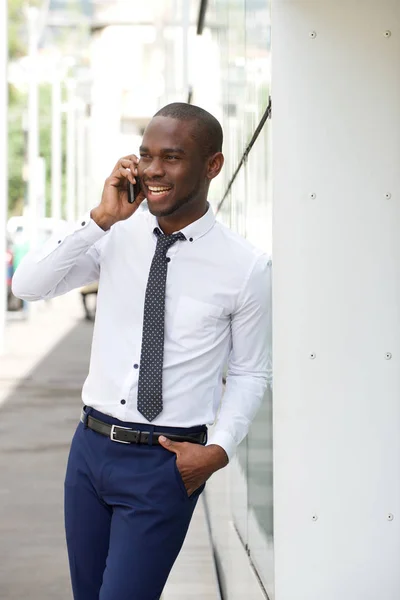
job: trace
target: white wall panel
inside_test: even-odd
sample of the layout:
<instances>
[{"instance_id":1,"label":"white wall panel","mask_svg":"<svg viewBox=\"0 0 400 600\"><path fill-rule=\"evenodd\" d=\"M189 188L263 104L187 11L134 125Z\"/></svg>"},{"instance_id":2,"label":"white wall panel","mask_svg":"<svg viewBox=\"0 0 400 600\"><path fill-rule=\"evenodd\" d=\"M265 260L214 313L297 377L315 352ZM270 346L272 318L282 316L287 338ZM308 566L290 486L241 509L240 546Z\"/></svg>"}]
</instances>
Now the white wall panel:
<instances>
[{"instance_id":1,"label":"white wall panel","mask_svg":"<svg viewBox=\"0 0 400 600\"><path fill-rule=\"evenodd\" d=\"M400 3L392 1L298 1L274 0L272 18L272 54L274 169L274 213L273 236L274 278L274 447L276 600L376 600L397 600L400 596L400 326L400 67Z\"/></svg>"}]
</instances>

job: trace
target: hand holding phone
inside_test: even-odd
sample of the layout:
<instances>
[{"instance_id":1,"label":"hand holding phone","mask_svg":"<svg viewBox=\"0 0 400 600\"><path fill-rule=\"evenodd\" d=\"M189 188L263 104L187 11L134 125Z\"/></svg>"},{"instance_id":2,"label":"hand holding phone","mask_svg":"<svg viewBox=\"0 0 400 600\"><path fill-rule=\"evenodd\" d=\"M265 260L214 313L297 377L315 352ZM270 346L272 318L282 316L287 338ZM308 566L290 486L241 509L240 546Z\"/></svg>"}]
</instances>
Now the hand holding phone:
<instances>
[{"instance_id":1,"label":"hand holding phone","mask_svg":"<svg viewBox=\"0 0 400 600\"><path fill-rule=\"evenodd\" d=\"M119 221L129 218L137 209L146 196L141 190L137 175L139 159L134 155L130 155L120 159L115 166L110 176L106 179L100 204L96 208L91 211L91 217L102 229L107 230L114 224Z\"/></svg>"}]
</instances>

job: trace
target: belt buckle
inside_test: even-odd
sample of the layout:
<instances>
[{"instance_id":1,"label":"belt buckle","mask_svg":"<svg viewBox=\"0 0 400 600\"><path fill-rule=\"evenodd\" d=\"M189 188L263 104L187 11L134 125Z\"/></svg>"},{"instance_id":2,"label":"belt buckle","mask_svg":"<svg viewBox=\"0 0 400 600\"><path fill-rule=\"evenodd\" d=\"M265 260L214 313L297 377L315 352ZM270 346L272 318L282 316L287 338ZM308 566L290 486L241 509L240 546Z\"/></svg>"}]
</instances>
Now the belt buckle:
<instances>
[{"instance_id":1,"label":"belt buckle","mask_svg":"<svg viewBox=\"0 0 400 600\"><path fill-rule=\"evenodd\" d=\"M124 427L113 424L111 427L110 436L111 441L124 444L130 444L130 442L116 439L114 437L116 433L116 428L119 429L130 430L132 429L128 427Z\"/></svg>"}]
</instances>

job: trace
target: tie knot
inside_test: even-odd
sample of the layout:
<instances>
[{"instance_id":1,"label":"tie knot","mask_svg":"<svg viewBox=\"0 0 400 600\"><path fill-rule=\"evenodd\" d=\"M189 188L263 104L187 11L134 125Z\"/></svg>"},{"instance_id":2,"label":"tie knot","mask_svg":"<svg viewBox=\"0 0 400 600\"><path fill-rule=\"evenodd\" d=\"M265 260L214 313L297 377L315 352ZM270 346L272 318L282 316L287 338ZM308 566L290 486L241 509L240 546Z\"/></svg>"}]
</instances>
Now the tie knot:
<instances>
[{"instance_id":1,"label":"tie knot","mask_svg":"<svg viewBox=\"0 0 400 600\"><path fill-rule=\"evenodd\" d=\"M160 229L157 227L153 230L157 237L157 246L156 251L160 251L166 253L169 248L178 240L187 240L184 234L180 232L174 234L168 235L164 235Z\"/></svg>"}]
</instances>

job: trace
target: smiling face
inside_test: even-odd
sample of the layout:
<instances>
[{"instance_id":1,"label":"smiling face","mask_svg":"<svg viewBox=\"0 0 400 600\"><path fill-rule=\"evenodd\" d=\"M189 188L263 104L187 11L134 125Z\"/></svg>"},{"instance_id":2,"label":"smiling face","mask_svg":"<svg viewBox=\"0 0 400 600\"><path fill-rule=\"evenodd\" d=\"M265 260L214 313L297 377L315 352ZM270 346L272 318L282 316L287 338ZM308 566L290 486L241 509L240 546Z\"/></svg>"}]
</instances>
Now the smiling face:
<instances>
[{"instance_id":1,"label":"smiling face","mask_svg":"<svg viewBox=\"0 0 400 600\"><path fill-rule=\"evenodd\" d=\"M157 217L164 217L194 214L205 205L210 179L208 172L209 159L205 157L201 151L199 141L195 135L195 123L191 121L184 121L169 117L158 116L152 119L145 131L140 149L140 159L138 167L138 173L143 191L146 196L150 212Z\"/></svg>"}]
</instances>

